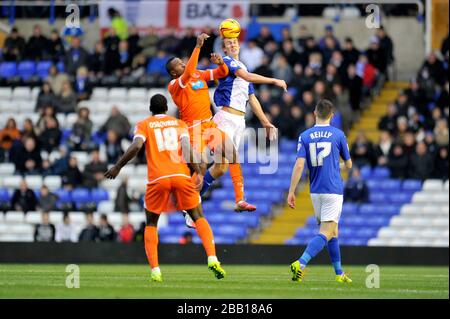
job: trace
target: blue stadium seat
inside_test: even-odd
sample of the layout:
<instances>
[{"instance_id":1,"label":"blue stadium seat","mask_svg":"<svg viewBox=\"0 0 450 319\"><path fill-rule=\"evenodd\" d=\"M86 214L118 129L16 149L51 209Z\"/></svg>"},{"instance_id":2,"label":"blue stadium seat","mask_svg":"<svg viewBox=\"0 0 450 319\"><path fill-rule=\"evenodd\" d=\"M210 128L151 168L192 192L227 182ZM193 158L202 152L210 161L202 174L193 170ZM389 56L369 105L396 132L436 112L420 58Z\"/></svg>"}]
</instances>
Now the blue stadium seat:
<instances>
[{"instance_id":1,"label":"blue stadium seat","mask_svg":"<svg viewBox=\"0 0 450 319\"><path fill-rule=\"evenodd\" d=\"M285 153L296 153L297 149L297 141L294 140L294 141L283 139L282 138L279 144L279 149L281 154Z\"/></svg>"},{"instance_id":2,"label":"blue stadium seat","mask_svg":"<svg viewBox=\"0 0 450 319\"><path fill-rule=\"evenodd\" d=\"M370 228L359 228L355 233L356 236L362 238L372 238L376 237L378 233L378 229Z\"/></svg>"},{"instance_id":3,"label":"blue stadium seat","mask_svg":"<svg viewBox=\"0 0 450 319\"><path fill-rule=\"evenodd\" d=\"M306 225L310 226L317 225L317 219L313 216L312 216L308 218L306 222Z\"/></svg>"},{"instance_id":4,"label":"blue stadium seat","mask_svg":"<svg viewBox=\"0 0 450 319\"><path fill-rule=\"evenodd\" d=\"M41 61L37 63L36 70L37 75L42 79L45 79L49 74L49 70L52 65L52 62L50 61Z\"/></svg>"},{"instance_id":5,"label":"blue stadium seat","mask_svg":"<svg viewBox=\"0 0 450 319\"><path fill-rule=\"evenodd\" d=\"M377 191L381 189L382 187L382 182L383 181L374 179L370 179L366 181L367 187L368 187L370 191Z\"/></svg>"},{"instance_id":6,"label":"blue stadium seat","mask_svg":"<svg viewBox=\"0 0 450 319\"><path fill-rule=\"evenodd\" d=\"M351 218L345 217L341 219L340 224L344 226L350 226L354 227L359 226L357 227L367 224L367 219L364 217L356 216L358 217L353 217Z\"/></svg>"},{"instance_id":7,"label":"blue stadium seat","mask_svg":"<svg viewBox=\"0 0 450 319\"><path fill-rule=\"evenodd\" d=\"M372 168L369 166L365 166L361 167L360 171L361 177L362 179L367 180L369 179L372 173Z\"/></svg>"},{"instance_id":8,"label":"blue stadium seat","mask_svg":"<svg viewBox=\"0 0 450 319\"><path fill-rule=\"evenodd\" d=\"M388 168L384 167L375 167L372 172L371 177L371 178L378 179L385 179L390 177L390 172Z\"/></svg>"},{"instance_id":9,"label":"blue stadium seat","mask_svg":"<svg viewBox=\"0 0 450 319\"><path fill-rule=\"evenodd\" d=\"M70 193L69 191L62 189L58 189L60 190L55 191L55 195L59 196L58 197L58 202L65 203L69 203L71 202L71 198Z\"/></svg>"},{"instance_id":10,"label":"blue stadium seat","mask_svg":"<svg viewBox=\"0 0 450 319\"><path fill-rule=\"evenodd\" d=\"M57 70L60 72L65 72L65 67L63 62L61 61L59 62L58 62L56 66L57 66Z\"/></svg>"},{"instance_id":11,"label":"blue stadium seat","mask_svg":"<svg viewBox=\"0 0 450 319\"><path fill-rule=\"evenodd\" d=\"M354 214L358 213L359 207L358 209L359 205L358 204L347 202L348 203L344 203L343 206L342 213L345 214Z\"/></svg>"},{"instance_id":12,"label":"blue stadium seat","mask_svg":"<svg viewBox=\"0 0 450 319\"><path fill-rule=\"evenodd\" d=\"M178 238L184 234L184 233L189 232L194 235L196 233L195 230L190 229L188 228L184 225L180 225L178 226L170 226L166 227L158 228L158 232L159 236L178 236Z\"/></svg>"},{"instance_id":13,"label":"blue stadium seat","mask_svg":"<svg viewBox=\"0 0 450 319\"><path fill-rule=\"evenodd\" d=\"M305 227L298 228L294 236L296 238L302 238L307 237L311 238L315 235L317 234L318 228L316 227L307 226Z\"/></svg>"},{"instance_id":14,"label":"blue stadium seat","mask_svg":"<svg viewBox=\"0 0 450 319\"><path fill-rule=\"evenodd\" d=\"M10 195L7 189L5 188L0 188L0 201L5 202L9 202L10 200Z\"/></svg>"},{"instance_id":15,"label":"blue stadium seat","mask_svg":"<svg viewBox=\"0 0 450 319\"><path fill-rule=\"evenodd\" d=\"M359 229L358 227L354 228L355 227L345 226L344 226L339 229L339 237L342 237L351 236L355 233L355 229Z\"/></svg>"},{"instance_id":16,"label":"blue stadium seat","mask_svg":"<svg viewBox=\"0 0 450 319\"><path fill-rule=\"evenodd\" d=\"M180 213L175 213L175 212L168 215L168 219L169 225L176 225L176 226L180 225L185 224L185 220L184 216Z\"/></svg>"},{"instance_id":17,"label":"blue stadium seat","mask_svg":"<svg viewBox=\"0 0 450 319\"><path fill-rule=\"evenodd\" d=\"M366 225L368 226L377 227L381 227L386 226L389 224L391 217L389 216L379 216L375 217L372 217L367 219L366 221Z\"/></svg>"},{"instance_id":18,"label":"blue stadium seat","mask_svg":"<svg viewBox=\"0 0 450 319\"><path fill-rule=\"evenodd\" d=\"M211 227L213 228L213 232L219 236L228 236L233 237L237 239L241 239L246 237L248 233L246 227L237 226L231 225L223 225L216 227Z\"/></svg>"},{"instance_id":19,"label":"blue stadium seat","mask_svg":"<svg viewBox=\"0 0 450 319\"><path fill-rule=\"evenodd\" d=\"M361 204L359 208L359 213L361 214L368 215L366 214L372 215L370 214L375 214L380 211L379 206L380 208L380 205L370 204Z\"/></svg>"},{"instance_id":20,"label":"blue stadium seat","mask_svg":"<svg viewBox=\"0 0 450 319\"><path fill-rule=\"evenodd\" d=\"M381 192L371 192L369 195L369 199L371 203L385 203L387 200L387 196L385 193Z\"/></svg>"},{"instance_id":21,"label":"blue stadium seat","mask_svg":"<svg viewBox=\"0 0 450 319\"><path fill-rule=\"evenodd\" d=\"M420 191L422 188L422 181L418 180L410 179L408 179L403 181L402 188L405 191Z\"/></svg>"},{"instance_id":22,"label":"blue stadium seat","mask_svg":"<svg viewBox=\"0 0 450 319\"><path fill-rule=\"evenodd\" d=\"M208 214L206 217L208 221L212 224L227 224L228 222L228 217L224 214Z\"/></svg>"},{"instance_id":23,"label":"blue stadium seat","mask_svg":"<svg viewBox=\"0 0 450 319\"><path fill-rule=\"evenodd\" d=\"M19 63L18 68L18 74L23 80L27 80L36 73L36 66L35 62L31 61L23 61Z\"/></svg>"},{"instance_id":24,"label":"blue stadium seat","mask_svg":"<svg viewBox=\"0 0 450 319\"><path fill-rule=\"evenodd\" d=\"M98 189L94 189L91 191L91 195L92 201L96 202L97 204L101 201L105 201L109 200L109 195L107 191L103 189L97 188Z\"/></svg>"},{"instance_id":25,"label":"blue stadium seat","mask_svg":"<svg viewBox=\"0 0 450 319\"><path fill-rule=\"evenodd\" d=\"M402 184L401 180L395 179L387 179L381 181L381 188L384 190L397 191L401 190Z\"/></svg>"},{"instance_id":26,"label":"blue stadium seat","mask_svg":"<svg viewBox=\"0 0 450 319\"><path fill-rule=\"evenodd\" d=\"M407 203L411 202L413 194L412 192L394 192L396 193L392 193L388 194L388 199L390 203L404 204Z\"/></svg>"},{"instance_id":27,"label":"blue stadium seat","mask_svg":"<svg viewBox=\"0 0 450 319\"><path fill-rule=\"evenodd\" d=\"M0 65L0 78L4 78L8 79L12 77L17 76L17 66L15 62L2 62Z\"/></svg>"},{"instance_id":28,"label":"blue stadium seat","mask_svg":"<svg viewBox=\"0 0 450 319\"><path fill-rule=\"evenodd\" d=\"M167 72L165 68L165 65L168 59L168 57L161 58L155 57L153 58L152 58L147 67L147 73L151 74L151 75L155 74L162 75L167 75Z\"/></svg>"},{"instance_id":29,"label":"blue stadium seat","mask_svg":"<svg viewBox=\"0 0 450 319\"><path fill-rule=\"evenodd\" d=\"M214 200L220 201L221 200L228 199L232 200L234 198L234 194L229 192L229 190L223 189L215 189L212 193L211 197L213 201Z\"/></svg>"},{"instance_id":30,"label":"blue stadium seat","mask_svg":"<svg viewBox=\"0 0 450 319\"><path fill-rule=\"evenodd\" d=\"M71 194L72 202L73 200L76 204L80 203L86 203L92 201L89 190L84 188L77 188L73 190Z\"/></svg>"},{"instance_id":31,"label":"blue stadium seat","mask_svg":"<svg viewBox=\"0 0 450 319\"><path fill-rule=\"evenodd\" d=\"M390 215L398 215L402 206L402 204L391 204L389 205L385 205L383 209L384 209L385 214Z\"/></svg>"}]
</instances>

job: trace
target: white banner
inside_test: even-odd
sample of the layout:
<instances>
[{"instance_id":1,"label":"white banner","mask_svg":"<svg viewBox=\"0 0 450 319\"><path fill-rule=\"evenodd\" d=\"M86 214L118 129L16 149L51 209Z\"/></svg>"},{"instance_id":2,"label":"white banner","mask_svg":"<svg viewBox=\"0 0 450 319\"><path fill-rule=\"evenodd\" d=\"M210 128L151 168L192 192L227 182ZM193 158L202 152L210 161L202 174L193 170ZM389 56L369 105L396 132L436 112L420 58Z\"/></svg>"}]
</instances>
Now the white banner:
<instances>
[{"instance_id":1,"label":"white banner","mask_svg":"<svg viewBox=\"0 0 450 319\"><path fill-rule=\"evenodd\" d=\"M181 0L180 17L180 27L200 27L209 26L213 28L217 28L222 20L229 18L234 18L240 23L243 28L247 25L249 13L249 3L245 1L237 1L229 0L231 1L215 0L204 1L188 0Z\"/></svg>"},{"instance_id":2,"label":"white banner","mask_svg":"<svg viewBox=\"0 0 450 319\"><path fill-rule=\"evenodd\" d=\"M121 16L127 20L129 26L134 25L141 28L152 26L159 28L167 27L167 0L147 1L105 0L101 0L99 7L100 28L106 28L110 27L111 22L108 15L108 9L113 8L120 12Z\"/></svg>"},{"instance_id":3,"label":"white banner","mask_svg":"<svg viewBox=\"0 0 450 319\"><path fill-rule=\"evenodd\" d=\"M168 0L143 0L139 1L113 0L101 0L99 7L100 28L108 28L111 22L108 16L108 8L114 8L127 20L129 25L134 25L140 28L151 26L158 28L163 28L168 26L172 26L180 28L191 27L195 28L209 26L213 28L217 28L222 20L229 18L233 18L239 21L243 29L247 25L250 5L246 0L210 0L206 1L190 0L183 0L175 2Z\"/></svg>"}]
</instances>

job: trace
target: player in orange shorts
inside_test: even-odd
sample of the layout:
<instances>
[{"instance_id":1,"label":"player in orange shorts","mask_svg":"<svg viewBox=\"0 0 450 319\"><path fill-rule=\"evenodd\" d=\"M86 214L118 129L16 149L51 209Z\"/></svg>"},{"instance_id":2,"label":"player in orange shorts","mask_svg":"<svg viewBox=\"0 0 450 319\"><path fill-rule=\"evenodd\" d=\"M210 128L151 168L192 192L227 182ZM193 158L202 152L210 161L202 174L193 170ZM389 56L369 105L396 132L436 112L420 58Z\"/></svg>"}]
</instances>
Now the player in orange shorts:
<instances>
[{"instance_id":1,"label":"player in orange shorts","mask_svg":"<svg viewBox=\"0 0 450 319\"><path fill-rule=\"evenodd\" d=\"M194 221L196 230L203 243L208 259L208 266L214 273L217 279L224 278L225 273L217 259L216 254L213 234L209 224L203 214L199 195L193 182L187 162L191 164L192 168L201 176L200 166L193 161L194 152L191 146L186 124L180 120L165 114L168 110L166 98L160 94L155 94L150 101L150 110L153 115L137 123L135 130L133 142L115 165L104 174L108 179L116 179L122 167L137 155L141 148L145 145L148 173L148 178L144 204L147 222L144 235L145 243L145 249L151 269L151 281L163 281L158 261L158 242L157 225L160 214L167 209L171 196L175 197L177 209L186 211Z\"/></svg>"},{"instance_id":2,"label":"player in orange shorts","mask_svg":"<svg viewBox=\"0 0 450 319\"><path fill-rule=\"evenodd\" d=\"M224 132L218 129L216 124L212 120L213 116L210 107L210 97L207 82L228 76L228 68L219 54L212 53L211 62L219 65L217 69L197 70L197 66L200 50L204 42L209 36L206 34L202 34L197 37L197 44L187 64L184 64L182 60L178 58L173 58L169 59L166 65L168 73L172 76L173 80L169 83L168 88L174 102L180 110L180 117L188 126L194 148L199 149L200 152L204 152L206 146L215 153L215 160L213 166L209 169L209 173L212 178L216 179L223 175L227 170L229 165L230 173L234 187L236 204L235 211L252 211L257 210L255 206L248 203L244 200L244 190L243 183L244 181L240 165L237 161L237 151L233 143ZM209 185L208 181L204 180L203 189L200 190L201 195L206 191ZM203 165L203 173L207 170Z\"/></svg>"}]
</instances>

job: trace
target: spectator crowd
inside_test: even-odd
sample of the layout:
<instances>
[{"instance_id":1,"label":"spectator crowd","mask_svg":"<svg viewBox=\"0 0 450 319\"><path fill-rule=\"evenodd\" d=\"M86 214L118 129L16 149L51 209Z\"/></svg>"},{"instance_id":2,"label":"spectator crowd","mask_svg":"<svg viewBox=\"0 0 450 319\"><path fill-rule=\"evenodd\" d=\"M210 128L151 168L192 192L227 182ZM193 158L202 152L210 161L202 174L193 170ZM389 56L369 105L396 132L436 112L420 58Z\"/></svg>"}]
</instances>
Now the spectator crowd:
<instances>
[{"instance_id":1,"label":"spectator crowd","mask_svg":"<svg viewBox=\"0 0 450 319\"><path fill-rule=\"evenodd\" d=\"M384 166L390 168L392 178L424 180L428 178L448 179L448 167L449 130L448 126L449 114L449 85L447 73L448 69L448 38L443 41L441 53L442 59L434 52L429 53L417 72L416 76L412 79L408 88L400 92L394 103L388 106L388 111L379 121L378 128L381 132L379 143L375 145L367 139L364 132L360 132L355 142L351 148L351 154L355 164L361 167L366 165L375 166Z\"/></svg>"},{"instance_id":2,"label":"spectator crowd","mask_svg":"<svg viewBox=\"0 0 450 319\"><path fill-rule=\"evenodd\" d=\"M98 226L94 222L94 218L91 212L86 212L86 222L84 227L78 233L76 228L72 223L68 214L64 214L60 223L55 226L50 220L48 212L43 212L41 218L41 222L35 225L34 237L34 241L39 242L118 242L127 243L135 241L143 241L145 222L140 225L139 229L136 229L130 224L127 213L122 215L122 222L120 227L117 232L109 222L106 214L101 214Z\"/></svg>"},{"instance_id":3,"label":"spectator crowd","mask_svg":"<svg viewBox=\"0 0 450 319\"><path fill-rule=\"evenodd\" d=\"M89 109L85 107L78 107L78 102L89 99L95 86L124 86L165 87L170 80L164 66L170 55L188 58L196 43L195 29L187 28L181 36L172 27L161 32L150 26L143 33L134 27L127 27L119 23L112 26L93 48L84 48L81 37L72 37L70 43L64 43L55 29L49 35L43 34L40 26L35 26L31 37L25 41L17 27L13 29L5 41L0 61L51 61L47 76L43 79L35 107L40 116L36 122L26 118L21 128L12 117L0 131L0 162L13 162L18 174L62 175L63 187L69 190L79 187L97 188L108 165L115 162L123 153L125 144L132 136L131 126L126 114L122 114L118 107L113 107L108 118L98 130L94 131ZM315 38L303 24L298 37L293 38L288 27L282 30L281 39L277 41L268 27L263 26L257 36L241 43L241 59L251 71L262 75L285 79L290 89L284 93L264 85L255 85L256 92L265 113L286 139L296 139L300 132L314 125L313 109L320 98L330 99L337 108L332 124L347 132L358 118L367 98L389 78L388 67L394 62L393 43L382 26L369 40L367 48L357 48L349 36L342 41L335 36L332 26L327 26L322 37ZM442 52L429 54L408 89L401 93L380 122L381 138L377 145L371 144L362 131L350 149L356 166L385 166L391 169L393 178L448 178L448 144L449 140L448 119L449 108L448 59L448 37L442 45ZM25 184L16 191L10 204L12 209L33 210L38 207L47 212L54 202L44 186L41 190L40 202L32 196ZM221 40L211 28L202 30L210 35L201 51L198 68L210 68L209 56L213 52L221 52ZM76 114L76 119L70 131L61 130L57 114ZM77 159L71 152L89 152L91 160L81 172ZM100 238L107 233L106 227L104 232L88 231L81 237ZM260 123L250 114L247 125L256 127ZM45 226L45 233L55 233L58 229ZM57 153L56 158L42 157L43 153ZM143 150L137 162L146 163Z\"/></svg>"}]
</instances>

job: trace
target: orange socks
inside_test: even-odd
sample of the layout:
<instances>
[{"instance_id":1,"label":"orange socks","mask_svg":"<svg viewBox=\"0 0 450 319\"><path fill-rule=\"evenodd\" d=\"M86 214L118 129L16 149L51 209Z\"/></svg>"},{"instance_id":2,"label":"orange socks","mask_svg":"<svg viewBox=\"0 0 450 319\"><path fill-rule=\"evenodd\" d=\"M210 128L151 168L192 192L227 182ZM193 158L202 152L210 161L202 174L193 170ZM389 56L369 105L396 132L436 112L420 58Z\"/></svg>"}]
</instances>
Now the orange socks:
<instances>
[{"instance_id":1,"label":"orange socks","mask_svg":"<svg viewBox=\"0 0 450 319\"><path fill-rule=\"evenodd\" d=\"M145 228L144 237L145 249L148 261L152 269L157 267L159 266L158 259L158 253L157 249L158 243L158 239L157 228L153 226L146 226Z\"/></svg>"},{"instance_id":2,"label":"orange socks","mask_svg":"<svg viewBox=\"0 0 450 319\"><path fill-rule=\"evenodd\" d=\"M230 176L231 176L234 188L236 204L244 199L244 180L242 172L241 166L238 162L234 164L230 164L229 167Z\"/></svg>"},{"instance_id":3,"label":"orange socks","mask_svg":"<svg viewBox=\"0 0 450 319\"><path fill-rule=\"evenodd\" d=\"M208 257L212 256L216 256L216 252L215 248L214 237L210 226L207 220L203 217L202 217L195 222L197 232L202 241L205 250Z\"/></svg>"}]
</instances>

